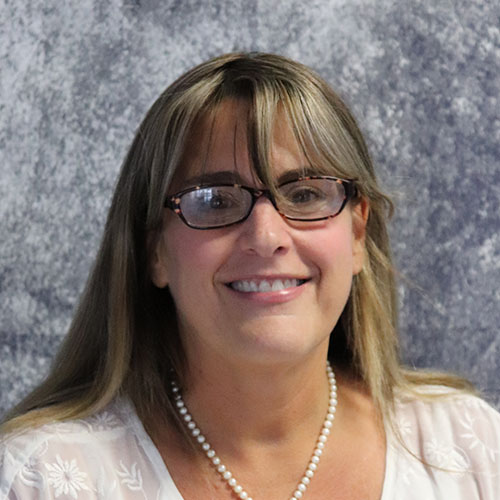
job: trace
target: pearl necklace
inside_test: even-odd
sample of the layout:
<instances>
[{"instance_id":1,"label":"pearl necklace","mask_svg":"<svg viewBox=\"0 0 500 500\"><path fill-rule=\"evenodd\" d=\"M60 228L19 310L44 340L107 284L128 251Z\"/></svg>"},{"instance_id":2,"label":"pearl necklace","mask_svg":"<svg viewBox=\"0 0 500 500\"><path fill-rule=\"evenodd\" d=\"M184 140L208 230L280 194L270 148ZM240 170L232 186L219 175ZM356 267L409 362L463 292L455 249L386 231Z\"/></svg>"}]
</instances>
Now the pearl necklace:
<instances>
[{"instance_id":1,"label":"pearl necklace","mask_svg":"<svg viewBox=\"0 0 500 500\"><path fill-rule=\"evenodd\" d=\"M251 498L228 469L223 463L200 430L198 426L189 412L181 396L179 387L175 381L171 382L176 407L179 414L192 436L200 445L203 451L224 481L226 481L238 498L245 500L253 500ZM327 363L327 373L329 384L329 405L327 414L310 461L304 474L297 486L290 500L297 500L302 498L317 468L332 426L335 415L337 403L337 387L334 373L329 363Z\"/></svg>"}]
</instances>

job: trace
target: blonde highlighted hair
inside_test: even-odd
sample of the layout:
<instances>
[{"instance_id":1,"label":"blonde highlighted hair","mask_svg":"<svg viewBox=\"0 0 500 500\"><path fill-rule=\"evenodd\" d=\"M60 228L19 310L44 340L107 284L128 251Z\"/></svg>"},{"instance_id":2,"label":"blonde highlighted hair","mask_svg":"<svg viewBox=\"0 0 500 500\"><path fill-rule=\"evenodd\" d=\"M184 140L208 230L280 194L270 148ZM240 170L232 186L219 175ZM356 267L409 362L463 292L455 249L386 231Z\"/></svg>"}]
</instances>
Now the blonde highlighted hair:
<instances>
[{"instance_id":1,"label":"blonde highlighted hair","mask_svg":"<svg viewBox=\"0 0 500 500\"><path fill-rule=\"evenodd\" d=\"M100 248L68 333L45 381L12 410L3 426L5 432L51 421L82 417L102 408L119 394L126 395L134 404L141 419L148 425L154 412L161 408L167 418L175 415L167 391L172 368L182 380L186 362L177 330L174 304L168 289L159 289L152 284L148 270L148 250L161 230L164 205L174 175L182 168L181 159L194 124L216 108L224 99L241 99L248 103L247 132L249 154L258 178L272 188L272 177L269 156L273 124L278 110L285 115L311 166L319 172L355 180L359 196L369 201L370 210L366 231L366 256L364 268L354 279L349 300L331 336L329 357L334 364L342 364L367 385L381 414L389 419L396 389L417 389L420 384L437 383L463 388L466 384L452 377L406 371L400 364L398 348L396 290L386 223L392 211L392 203L379 187L365 142L352 114L337 94L309 68L281 56L259 53L234 53L215 58L192 69L167 88L150 109L139 128L122 167L111 204Z\"/></svg>"}]
</instances>

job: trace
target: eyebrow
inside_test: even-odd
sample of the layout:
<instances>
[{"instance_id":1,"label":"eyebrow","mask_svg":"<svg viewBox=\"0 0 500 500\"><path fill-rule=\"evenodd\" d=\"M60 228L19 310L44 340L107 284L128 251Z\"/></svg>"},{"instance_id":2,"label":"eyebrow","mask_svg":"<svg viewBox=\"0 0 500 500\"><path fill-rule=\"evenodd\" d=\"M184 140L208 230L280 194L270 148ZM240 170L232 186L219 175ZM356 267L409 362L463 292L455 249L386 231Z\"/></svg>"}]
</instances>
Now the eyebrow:
<instances>
[{"instance_id":1,"label":"eyebrow","mask_svg":"<svg viewBox=\"0 0 500 500\"><path fill-rule=\"evenodd\" d=\"M247 183L239 173L235 171L218 171L216 172L205 172L204 174L188 178L183 184L189 187L207 185L220 183L222 184L231 183L242 185L246 185ZM310 175L318 175L318 169L307 166L305 167L299 168L287 171L278 177L277 184L278 185Z\"/></svg>"},{"instance_id":2,"label":"eyebrow","mask_svg":"<svg viewBox=\"0 0 500 500\"><path fill-rule=\"evenodd\" d=\"M239 173L234 171L218 171L216 172L205 172L204 174L188 178L184 183L187 186L192 186L212 184L219 183L233 183L242 184L244 183L243 179Z\"/></svg>"},{"instance_id":3,"label":"eyebrow","mask_svg":"<svg viewBox=\"0 0 500 500\"><path fill-rule=\"evenodd\" d=\"M280 175L277 181L277 184L280 185L287 182L292 181L309 176L322 175L317 169L310 166L305 166L300 168L287 171Z\"/></svg>"}]
</instances>

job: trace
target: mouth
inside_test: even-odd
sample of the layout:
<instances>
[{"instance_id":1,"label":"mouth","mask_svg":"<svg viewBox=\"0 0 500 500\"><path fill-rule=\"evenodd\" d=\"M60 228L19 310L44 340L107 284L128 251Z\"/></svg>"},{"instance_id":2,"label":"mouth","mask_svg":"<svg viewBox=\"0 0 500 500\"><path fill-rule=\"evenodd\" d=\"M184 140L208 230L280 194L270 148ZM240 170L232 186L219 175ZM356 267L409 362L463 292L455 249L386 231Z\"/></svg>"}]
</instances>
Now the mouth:
<instances>
[{"instance_id":1,"label":"mouth","mask_svg":"<svg viewBox=\"0 0 500 500\"><path fill-rule=\"evenodd\" d=\"M256 293L275 292L298 287L309 281L308 279L286 278L278 278L276 279L267 279L239 280L228 283L227 285L235 291L246 293Z\"/></svg>"}]
</instances>

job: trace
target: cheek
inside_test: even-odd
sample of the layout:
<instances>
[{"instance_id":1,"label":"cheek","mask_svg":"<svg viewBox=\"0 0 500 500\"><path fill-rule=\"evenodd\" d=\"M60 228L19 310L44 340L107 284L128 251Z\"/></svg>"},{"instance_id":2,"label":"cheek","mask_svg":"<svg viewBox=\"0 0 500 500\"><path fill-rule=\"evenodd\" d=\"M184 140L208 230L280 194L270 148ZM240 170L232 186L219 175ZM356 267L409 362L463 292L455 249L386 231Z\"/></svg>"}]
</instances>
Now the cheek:
<instances>
[{"instance_id":1,"label":"cheek","mask_svg":"<svg viewBox=\"0 0 500 500\"><path fill-rule=\"evenodd\" d=\"M353 270L354 241L350 229L347 225L340 225L322 235L314 241L314 248L316 252L317 259L322 269L327 272L345 272Z\"/></svg>"},{"instance_id":2,"label":"cheek","mask_svg":"<svg viewBox=\"0 0 500 500\"><path fill-rule=\"evenodd\" d=\"M312 257L318 269L320 280L320 291L322 291L323 301L327 303L337 303L346 301L349 294L352 283L352 278L356 271L356 267L353 250L353 241L349 225L337 225L331 230L326 232L319 237L314 239L314 253Z\"/></svg>"},{"instance_id":3,"label":"cheek","mask_svg":"<svg viewBox=\"0 0 500 500\"><path fill-rule=\"evenodd\" d=\"M207 231L197 231L182 227L176 227L168 231L168 239L165 246L167 267L169 271L169 284L172 295L177 304L191 302L196 303L193 297L199 296L203 299L206 295L207 290L213 283L213 276L222 261L222 248Z\"/></svg>"}]
</instances>

